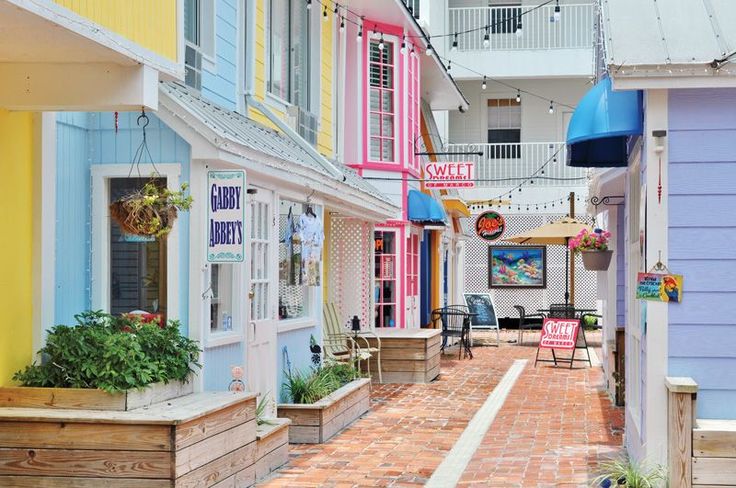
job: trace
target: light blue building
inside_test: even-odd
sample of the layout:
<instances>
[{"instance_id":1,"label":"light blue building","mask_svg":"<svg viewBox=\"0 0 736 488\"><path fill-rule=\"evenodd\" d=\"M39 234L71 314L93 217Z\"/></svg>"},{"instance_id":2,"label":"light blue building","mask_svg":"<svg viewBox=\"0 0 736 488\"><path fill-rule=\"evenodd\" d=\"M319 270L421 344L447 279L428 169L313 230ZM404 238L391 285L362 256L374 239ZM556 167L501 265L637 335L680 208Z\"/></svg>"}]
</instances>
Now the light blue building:
<instances>
[{"instance_id":1,"label":"light blue building","mask_svg":"<svg viewBox=\"0 0 736 488\"><path fill-rule=\"evenodd\" d=\"M143 137L141 113L59 113L56 118L56 177L55 244L56 261L54 323L74 323L73 315L89 308L119 313L141 310L181 321L182 330L202 343L204 368L196 383L199 390L226 390L231 380L231 366L243 366L249 390L278 397L287 360L295 370L311 366L310 337L321 340L322 304L332 277L322 258L330 252L331 227L324 226L325 243L320 254L320 283L304 284L288 279L287 225L311 209L321 222L356 222L365 226L369 238L373 223L384 220L399 211L376 190L334 158L334 151L327 152L296 123L254 94L262 90L254 73L260 68L253 36L258 21L252 2L225 0L202 2L185 1L186 61L186 84L173 82L160 84L158 114L147 113L146 150L137 156ZM157 242L126 237L110 219L108 205L112 200L139 187L153 177L175 190L186 181L194 200L192 210L179 214L170 236ZM208 171L244 170L246 176L244 261L233 263L208 263ZM319 64L315 64L311 93L317 101L325 92ZM320 117L331 122L320 127L320 133L334 135L336 120L324 112L333 106L322 103ZM315 53L324 41L320 35L307 38ZM321 16L306 19L318 32L322 27ZM356 282L356 291L364 287L367 296L371 279ZM359 250L370 240L347 243ZM368 309L360 312L368 324Z\"/></svg>"}]
</instances>

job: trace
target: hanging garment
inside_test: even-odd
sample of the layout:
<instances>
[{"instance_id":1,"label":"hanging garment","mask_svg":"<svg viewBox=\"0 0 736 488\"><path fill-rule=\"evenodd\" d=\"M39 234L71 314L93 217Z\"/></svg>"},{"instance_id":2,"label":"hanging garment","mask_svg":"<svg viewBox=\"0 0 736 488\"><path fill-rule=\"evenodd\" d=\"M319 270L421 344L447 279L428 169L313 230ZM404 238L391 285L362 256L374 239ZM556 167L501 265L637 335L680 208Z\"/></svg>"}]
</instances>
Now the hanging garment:
<instances>
[{"instance_id":1,"label":"hanging garment","mask_svg":"<svg viewBox=\"0 0 736 488\"><path fill-rule=\"evenodd\" d=\"M286 282L286 284L291 286L300 285L302 281L301 265L300 240L298 233L298 225L290 206L286 221L286 226L284 230L284 240L286 255L280 269L280 279Z\"/></svg>"},{"instance_id":2,"label":"hanging garment","mask_svg":"<svg viewBox=\"0 0 736 488\"><path fill-rule=\"evenodd\" d=\"M320 267L324 237L322 221L316 215L305 213L300 216L298 230L302 248L301 256L302 260L302 282L308 286L320 286Z\"/></svg>"}]
</instances>

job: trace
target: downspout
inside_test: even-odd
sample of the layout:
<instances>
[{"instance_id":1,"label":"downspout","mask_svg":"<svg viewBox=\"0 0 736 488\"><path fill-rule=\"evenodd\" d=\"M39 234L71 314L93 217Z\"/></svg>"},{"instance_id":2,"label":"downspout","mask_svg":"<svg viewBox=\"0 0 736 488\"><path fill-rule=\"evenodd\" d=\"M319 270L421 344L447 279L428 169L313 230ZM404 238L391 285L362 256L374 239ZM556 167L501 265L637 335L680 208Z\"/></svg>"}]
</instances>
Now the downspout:
<instances>
[{"instance_id":1,"label":"downspout","mask_svg":"<svg viewBox=\"0 0 736 488\"><path fill-rule=\"evenodd\" d=\"M245 94L247 106L254 108L259 111L264 115L280 130L286 134L306 152L319 164L326 168L340 181L345 181L346 177L344 173L322 155L310 144L303 139L295 130L290 127L279 117L275 114L264 104L255 98L249 88Z\"/></svg>"}]
</instances>

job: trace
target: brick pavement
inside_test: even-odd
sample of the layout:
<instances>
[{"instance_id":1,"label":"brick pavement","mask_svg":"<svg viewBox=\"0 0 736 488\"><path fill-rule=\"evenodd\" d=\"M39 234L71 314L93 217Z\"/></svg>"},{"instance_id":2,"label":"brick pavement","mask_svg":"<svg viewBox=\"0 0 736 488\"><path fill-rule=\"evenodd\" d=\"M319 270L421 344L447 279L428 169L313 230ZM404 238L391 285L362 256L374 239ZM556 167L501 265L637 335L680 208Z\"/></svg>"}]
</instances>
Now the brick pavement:
<instances>
[{"instance_id":1,"label":"brick pavement","mask_svg":"<svg viewBox=\"0 0 736 488\"><path fill-rule=\"evenodd\" d=\"M503 347L476 347L474 360L458 360L456 355L443 356L440 379L428 385L376 385L372 391L372 411L324 445L291 445L290 463L258 486L277 487L316 487L421 486L426 482L460 436L468 423L515 359L531 359L467 467L458 486L469 487L562 487L585 486L600 459L616 453L622 444L623 412L614 407L599 387L602 375L599 369L578 367L572 371L545 365L534 368L532 361L537 348L530 346L501 345ZM532 335L525 335L525 340L532 340ZM514 332L504 337L516 337Z\"/></svg>"}]
</instances>

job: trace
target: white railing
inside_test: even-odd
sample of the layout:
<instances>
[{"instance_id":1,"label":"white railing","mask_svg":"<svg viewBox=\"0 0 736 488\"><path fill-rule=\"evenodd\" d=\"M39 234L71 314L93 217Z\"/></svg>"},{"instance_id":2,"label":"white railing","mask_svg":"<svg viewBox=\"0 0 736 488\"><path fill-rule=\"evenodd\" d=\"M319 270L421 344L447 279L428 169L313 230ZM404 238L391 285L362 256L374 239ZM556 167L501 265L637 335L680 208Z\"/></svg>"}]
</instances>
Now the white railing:
<instances>
[{"instance_id":1,"label":"white railing","mask_svg":"<svg viewBox=\"0 0 736 488\"><path fill-rule=\"evenodd\" d=\"M477 144L447 144L447 152L477 152L483 155L467 155L454 157L475 163L476 187L514 187L530 177L533 183L526 182L525 187L530 184L541 186L585 186L587 170L583 168L567 167L566 162L566 148L564 142L544 142L539 143Z\"/></svg>"},{"instance_id":2,"label":"white railing","mask_svg":"<svg viewBox=\"0 0 736 488\"><path fill-rule=\"evenodd\" d=\"M595 8L593 4L561 4L559 20L555 20L555 4L550 4L536 9L532 6L480 7L470 8L449 8L449 33L457 33L458 50L464 51L483 50L499 51L514 50L593 48ZM448 48L452 47L454 36L448 36ZM520 35L515 34L520 23L522 27Z\"/></svg>"}]
</instances>

